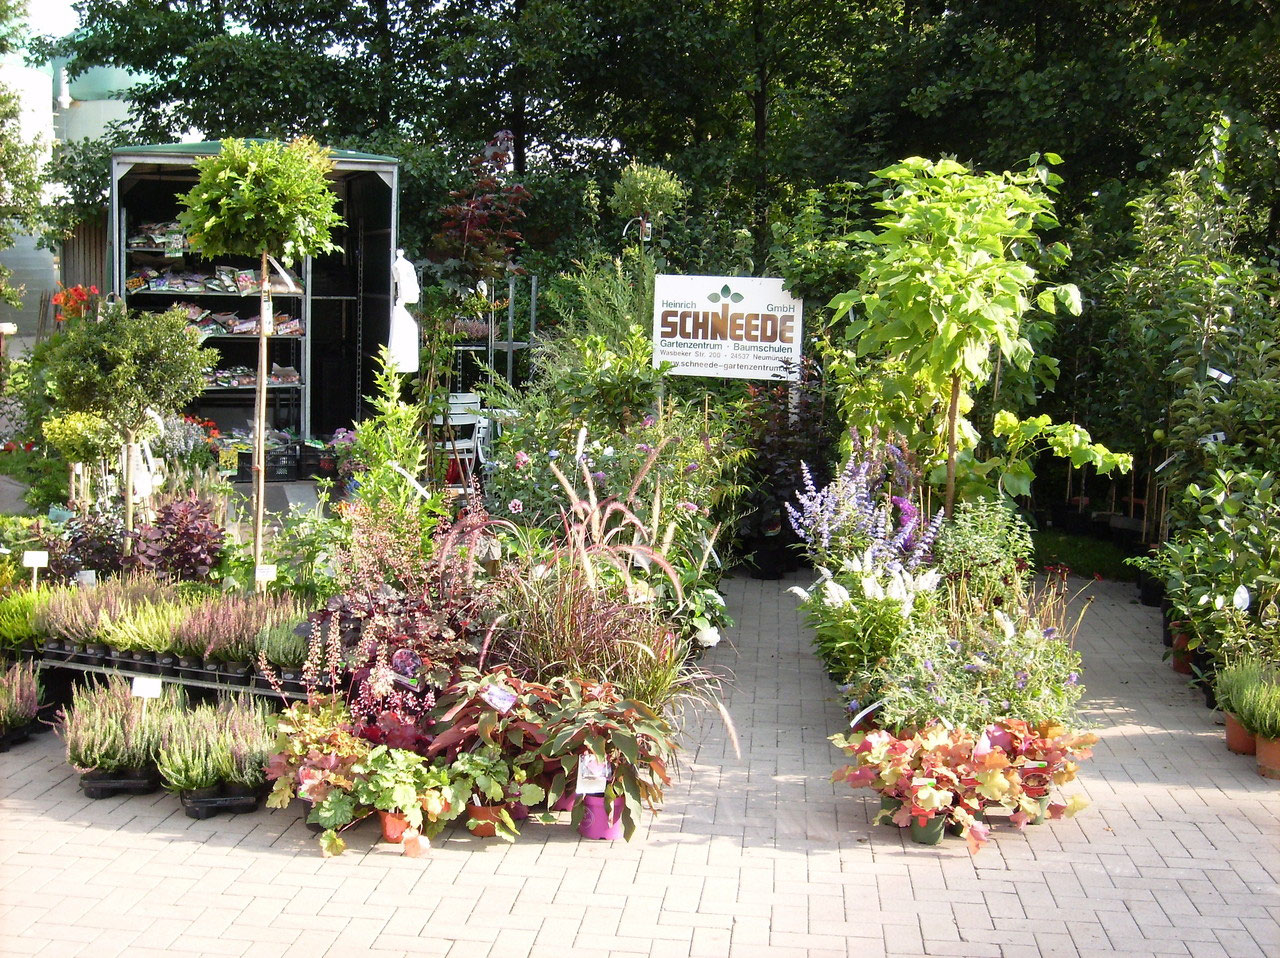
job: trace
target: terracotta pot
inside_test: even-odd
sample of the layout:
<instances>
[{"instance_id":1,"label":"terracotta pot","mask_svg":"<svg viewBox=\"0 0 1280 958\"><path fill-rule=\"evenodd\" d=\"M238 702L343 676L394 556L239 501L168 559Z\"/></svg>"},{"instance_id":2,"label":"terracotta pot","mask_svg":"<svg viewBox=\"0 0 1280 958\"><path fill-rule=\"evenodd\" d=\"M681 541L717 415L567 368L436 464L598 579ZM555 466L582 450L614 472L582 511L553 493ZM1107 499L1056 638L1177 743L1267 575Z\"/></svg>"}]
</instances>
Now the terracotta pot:
<instances>
[{"instance_id":1,"label":"terracotta pot","mask_svg":"<svg viewBox=\"0 0 1280 958\"><path fill-rule=\"evenodd\" d=\"M488 838L496 836L496 823L499 819L504 806L480 806L470 804L466 806L468 816L473 824L468 825L470 832L477 837Z\"/></svg>"},{"instance_id":2,"label":"terracotta pot","mask_svg":"<svg viewBox=\"0 0 1280 958\"><path fill-rule=\"evenodd\" d=\"M381 825L383 841L397 845L404 840L404 833L409 824L407 819L400 815L378 809L378 813Z\"/></svg>"},{"instance_id":3,"label":"terracotta pot","mask_svg":"<svg viewBox=\"0 0 1280 958\"><path fill-rule=\"evenodd\" d=\"M1234 753L1244 755L1255 755L1257 746L1256 739L1254 735L1246 730L1233 713L1224 712L1225 722L1225 739L1228 750Z\"/></svg>"},{"instance_id":4,"label":"terracotta pot","mask_svg":"<svg viewBox=\"0 0 1280 958\"><path fill-rule=\"evenodd\" d=\"M1259 736L1256 741L1256 758L1258 775L1272 779L1280 779L1280 739L1270 739Z\"/></svg>"},{"instance_id":5,"label":"terracotta pot","mask_svg":"<svg viewBox=\"0 0 1280 958\"><path fill-rule=\"evenodd\" d=\"M1170 660L1171 666L1175 672L1185 675L1192 675L1192 653L1186 650L1190 639L1189 634L1181 632L1175 632L1172 638L1172 646L1173 650Z\"/></svg>"}]
</instances>

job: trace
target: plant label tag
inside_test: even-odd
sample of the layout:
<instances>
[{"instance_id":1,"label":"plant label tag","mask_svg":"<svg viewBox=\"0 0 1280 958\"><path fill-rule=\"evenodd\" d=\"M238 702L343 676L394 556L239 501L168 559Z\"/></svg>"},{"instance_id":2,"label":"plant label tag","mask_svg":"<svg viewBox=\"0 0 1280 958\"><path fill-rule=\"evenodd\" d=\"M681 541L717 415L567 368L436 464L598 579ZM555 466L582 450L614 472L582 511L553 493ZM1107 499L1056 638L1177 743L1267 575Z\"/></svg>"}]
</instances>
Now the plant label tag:
<instances>
[{"instance_id":1,"label":"plant label tag","mask_svg":"<svg viewBox=\"0 0 1280 958\"><path fill-rule=\"evenodd\" d=\"M1162 471L1174 462L1177 457L1176 453L1168 457L1161 463L1155 467L1154 472L1158 473Z\"/></svg>"},{"instance_id":2,"label":"plant label tag","mask_svg":"<svg viewBox=\"0 0 1280 958\"><path fill-rule=\"evenodd\" d=\"M491 685L481 691L480 696L485 702L500 713L505 714L511 710L517 701L517 696L513 691L501 686Z\"/></svg>"},{"instance_id":3,"label":"plant label tag","mask_svg":"<svg viewBox=\"0 0 1280 958\"><path fill-rule=\"evenodd\" d=\"M255 567L255 582L262 583L275 581L277 577L277 564L260 564Z\"/></svg>"},{"instance_id":4,"label":"plant label tag","mask_svg":"<svg viewBox=\"0 0 1280 958\"><path fill-rule=\"evenodd\" d=\"M1234 377L1220 370L1210 366L1207 370L1207 375L1211 378L1225 385L1231 383Z\"/></svg>"},{"instance_id":5,"label":"plant label tag","mask_svg":"<svg viewBox=\"0 0 1280 958\"><path fill-rule=\"evenodd\" d=\"M1206 445L1212 443L1216 443L1220 444L1226 442L1227 437L1224 432L1218 431L1209 434L1200 438L1198 441L1201 445Z\"/></svg>"},{"instance_id":6,"label":"plant label tag","mask_svg":"<svg viewBox=\"0 0 1280 958\"><path fill-rule=\"evenodd\" d=\"M161 697L163 684L161 678L155 677L135 676L132 681L132 696L146 699L152 699Z\"/></svg>"},{"instance_id":7,"label":"plant label tag","mask_svg":"<svg viewBox=\"0 0 1280 958\"><path fill-rule=\"evenodd\" d=\"M596 795L603 794L610 771L610 766L608 762L597 758L590 753L585 753L579 757L575 790L579 795Z\"/></svg>"},{"instance_id":8,"label":"plant label tag","mask_svg":"<svg viewBox=\"0 0 1280 958\"><path fill-rule=\"evenodd\" d=\"M46 568L49 564L49 553L45 550L26 550L23 554L23 558L22 562L24 567L33 569Z\"/></svg>"},{"instance_id":9,"label":"plant label tag","mask_svg":"<svg viewBox=\"0 0 1280 958\"><path fill-rule=\"evenodd\" d=\"M1044 761L1034 761L1030 760L1025 762L1024 767L1028 769L1039 769L1047 767L1048 763Z\"/></svg>"}]
</instances>

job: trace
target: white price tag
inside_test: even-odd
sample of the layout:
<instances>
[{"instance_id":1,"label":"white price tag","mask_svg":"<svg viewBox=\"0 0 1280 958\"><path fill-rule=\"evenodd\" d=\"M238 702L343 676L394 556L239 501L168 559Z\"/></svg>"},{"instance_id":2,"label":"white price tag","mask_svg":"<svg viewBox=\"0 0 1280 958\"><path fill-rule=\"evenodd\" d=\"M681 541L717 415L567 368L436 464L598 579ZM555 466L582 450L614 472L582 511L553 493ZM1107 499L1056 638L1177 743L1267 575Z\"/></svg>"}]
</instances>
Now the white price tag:
<instances>
[{"instance_id":1,"label":"white price tag","mask_svg":"<svg viewBox=\"0 0 1280 958\"><path fill-rule=\"evenodd\" d=\"M163 684L162 680L156 677L135 676L132 681L132 696L146 699L152 699L161 697Z\"/></svg>"},{"instance_id":2,"label":"white price tag","mask_svg":"<svg viewBox=\"0 0 1280 958\"><path fill-rule=\"evenodd\" d=\"M501 686L491 685L481 691L480 696L484 701L500 713L505 714L510 711L517 701L517 696L513 691Z\"/></svg>"},{"instance_id":3,"label":"white price tag","mask_svg":"<svg viewBox=\"0 0 1280 958\"><path fill-rule=\"evenodd\" d=\"M1207 375L1211 378L1225 385L1231 383L1234 377L1229 374L1212 367L1207 368Z\"/></svg>"},{"instance_id":4,"label":"white price tag","mask_svg":"<svg viewBox=\"0 0 1280 958\"><path fill-rule=\"evenodd\" d=\"M1216 443L1220 444L1226 442L1227 436L1223 431L1214 432L1202 437L1197 441L1202 445L1206 445L1212 443Z\"/></svg>"},{"instance_id":5,"label":"white price tag","mask_svg":"<svg viewBox=\"0 0 1280 958\"><path fill-rule=\"evenodd\" d=\"M23 553L23 567L36 569L49 567L49 555L48 551L42 550L28 550Z\"/></svg>"},{"instance_id":6,"label":"white price tag","mask_svg":"<svg viewBox=\"0 0 1280 958\"><path fill-rule=\"evenodd\" d=\"M575 791L581 795L592 795L603 794L607 783L611 767L607 761L598 759L589 752L580 756L577 765L577 776Z\"/></svg>"},{"instance_id":7,"label":"white price tag","mask_svg":"<svg viewBox=\"0 0 1280 958\"><path fill-rule=\"evenodd\" d=\"M277 564L260 564L255 567L255 582L262 583L275 581L277 577Z\"/></svg>"}]
</instances>

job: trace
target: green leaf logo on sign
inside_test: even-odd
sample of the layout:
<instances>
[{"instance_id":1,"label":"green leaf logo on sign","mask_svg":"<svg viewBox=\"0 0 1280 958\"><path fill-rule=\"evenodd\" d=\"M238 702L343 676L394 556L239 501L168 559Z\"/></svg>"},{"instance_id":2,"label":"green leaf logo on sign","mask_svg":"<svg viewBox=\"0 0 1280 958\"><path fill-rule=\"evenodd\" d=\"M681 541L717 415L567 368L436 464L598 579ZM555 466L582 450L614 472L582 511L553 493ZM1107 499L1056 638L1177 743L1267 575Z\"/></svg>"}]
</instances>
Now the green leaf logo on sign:
<instances>
[{"instance_id":1,"label":"green leaf logo on sign","mask_svg":"<svg viewBox=\"0 0 1280 958\"><path fill-rule=\"evenodd\" d=\"M744 298L742 294L732 291L729 285L725 284L718 293L714 292L710 293L707 298L712 303L719 303L722 299L727 300L735 304L741 302Z\"/></svg>"}]
</instances>

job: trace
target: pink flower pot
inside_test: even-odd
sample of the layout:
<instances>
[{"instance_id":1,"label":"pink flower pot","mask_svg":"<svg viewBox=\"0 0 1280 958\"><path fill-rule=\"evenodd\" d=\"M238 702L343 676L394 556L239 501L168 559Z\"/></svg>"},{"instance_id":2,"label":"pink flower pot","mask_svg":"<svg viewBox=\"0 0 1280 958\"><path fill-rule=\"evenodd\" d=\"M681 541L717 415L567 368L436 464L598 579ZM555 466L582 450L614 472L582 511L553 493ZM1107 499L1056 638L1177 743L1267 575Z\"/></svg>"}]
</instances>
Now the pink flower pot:
<instances>
[{"instance_id":1,"label":"pink flower pot","mask_svg":"<svg viewBox=\"0 0 1280 958\"><path fill-rule=\"evenodd\" d=\"M552 811L571 811L577 799L576 793L572 791L566 791L552 806Z\"/></svg>"},{"instance_id":2,"label":"pink flower pot","mask_svg":"<svg viewBox=\"0 0 1280 958\"><path fill-rule=\"evenodd\" d=\"M585 809L583 817L578 827L580 835L588 839L607 840L616 840L623 837L622 813L625 800L620 796L613 800L612 816L607 814L604 796L586 794L583 798Z\"/></svg>"}]
</instances>

